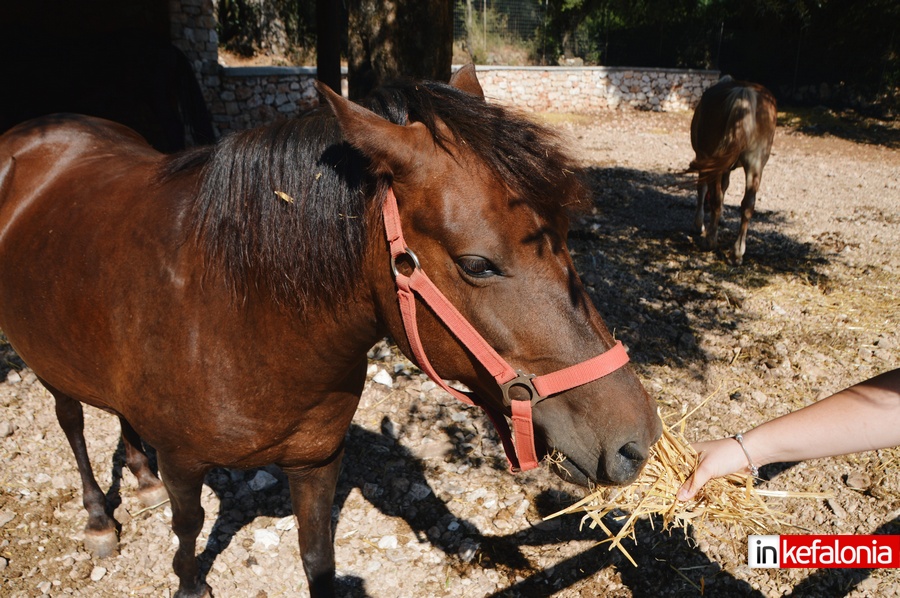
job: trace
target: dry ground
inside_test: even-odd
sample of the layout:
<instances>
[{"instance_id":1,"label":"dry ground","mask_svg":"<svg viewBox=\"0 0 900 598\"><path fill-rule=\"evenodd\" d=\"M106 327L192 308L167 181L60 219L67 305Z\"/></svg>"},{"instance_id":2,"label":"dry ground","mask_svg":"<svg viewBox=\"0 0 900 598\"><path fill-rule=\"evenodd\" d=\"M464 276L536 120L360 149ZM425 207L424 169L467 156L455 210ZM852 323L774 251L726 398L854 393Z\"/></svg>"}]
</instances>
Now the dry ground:
<instances>
[{"instance_id":1,"label":"dry ground","mask_svg":"<svg viewBox=\"0 0 900 598\"><path fill-rule=\"evenodd\" d=\"M630 347L632 362L667 417L711 399L690 420L687 435L697 440L733 434L900 364L900 154L896 130L886 125L866 128L836 116L810 121L817 114L784 115L763 181L743 267L733 268L720 253L701 253L689 231L694 209L691 177L678 174L690 160L689 114L617 112L597 118L548 116L582 158L594 192L594 210L574 223L570 243L580 270L610 328ZM717 527L669 536L645 520L638 527L638 542L627 544L639 567L596 543L603 535L579 529L577 516L543 523L540 519L583 494L542 469L514 477L504 471L503 456L488 422L435 388L387 345L372 352L372 375L383 369L393 377L392 387L370 381L348 439L348 453L335 507L337 556L342 593L349 596L731 596L896 596L900 591L898 570L750 570L746 565L745 538ZM101 484L120 500L121 552L96 563L81 549L78 538L84 520L74 462L55 422L50 398L24 369L19 380L0 384L0 432L7 424L10 434L0 439L0 594L7 596L168 596L177 584L169 564L174 548L166 507L141 512L133 495L134 479L124 473L114 418L88 411L89 446ZM200 540L205 573L219 598L306 595L285 483L276 469L246 472L213 471L203 498L208 520ZM900 533L900 450L884 451L764 468L765 488L833 492L833 499L770 501L794 530L812 533ZM727 198L722 245L733 241L742 182L737 173ZM6 348L7 362L21 367Z\"/></svg>"}]
</instances>

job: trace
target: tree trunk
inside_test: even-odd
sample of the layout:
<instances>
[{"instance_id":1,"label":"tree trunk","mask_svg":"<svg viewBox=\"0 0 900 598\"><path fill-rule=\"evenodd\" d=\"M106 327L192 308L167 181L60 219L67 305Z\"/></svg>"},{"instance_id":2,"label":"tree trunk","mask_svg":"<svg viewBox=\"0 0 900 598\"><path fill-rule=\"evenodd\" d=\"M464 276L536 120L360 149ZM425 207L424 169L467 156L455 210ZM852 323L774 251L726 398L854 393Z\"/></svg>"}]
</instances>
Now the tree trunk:
<instances>
[{"instance_id":1,"label":"tree trunk","mask_svg":"<svg viewBox=\"0 0 900 598\"><path fill-rule=\"evenodd\" d=\"M453 34L453 0L350 0L348 4L349 14L349 61L348 68L349 98L360 99L381 83L400 76L410 76L417 79L449 80L451 69Z\"/></svg>"},{"instance_id":2,"label":"tree trunk","mask_svg":"<svg viewBox=\"0 0 900 598\"><path fill-rule=\"evenodd\" d=\"M316 9L317 31L317 79L341 94L340 35L340 8L334 0L317 0Z\"/></svg>"}]
</instances>

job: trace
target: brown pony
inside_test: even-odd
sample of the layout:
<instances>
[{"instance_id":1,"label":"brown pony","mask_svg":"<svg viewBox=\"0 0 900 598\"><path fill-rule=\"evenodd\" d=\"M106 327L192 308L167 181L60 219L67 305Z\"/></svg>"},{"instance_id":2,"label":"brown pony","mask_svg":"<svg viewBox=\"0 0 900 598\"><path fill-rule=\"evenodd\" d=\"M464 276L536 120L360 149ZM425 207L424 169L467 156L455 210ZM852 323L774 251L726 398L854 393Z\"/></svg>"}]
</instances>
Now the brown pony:
<instances>
[{"instance_id":1,"label":"brown pony","mask_svg":"<svg viewBox=\"0 0 900 598\"><path fill-rule=\"evenodd\" d=\"M115 550L116 524L90 469L83 434L82 402L119 415L129 464L144 495L156 501L161 489L139 447L142 438L155 448L179 543L173 562L180 598L210 595L194 552L204 515L200 500L204 476L212 467L253 468L276 462L288 476L301 553L312 596L333 596L335 568L330 513L346 435L365 383L367 349L389 334L406 354L414 355L398 301L396 272L420 267L473 328L514 368L544 375L617 348L575 273L566 245L568 205L577 204L583 191L555 137L539 125L485 102L472 67L466 67L448 84L402 82L376 91L364 109L320 87L330 105L303 117L232 135L216 145L165 157L122 125L90 117L59 114L20 124L0 140L0 328L55 398L59 420L73 449L83 482L87 542L100 553ZM539 458L554 448L567 456L562 468L575 481L622 484L636 477L661 429L656 408L629 367L615 367L608 375L538 400L520 396L526 387L502 390L491 373L427 304L417 305L420 345L440 377L458 380L476 392L485 410L509 417L512 403L533 405L533 433ZM392 256L381 219L388 203L400 206L395 220L416 255Z\"/></svg>"},{"instance_id":2,"label":"brown pony","mask_svg":"<svg viewBox=\"0 0 900 598\"><path fill-rule=\"evenodd\" d=\"M725 193L729 185L730 172L740 165L744 169L746 180L745 191L741 204L741 225L733 250L733 261L740 265L745 251L748 226L753 213L763 169L769 157L775 131L777 112L776 101L770 92L761 85L734 80L727 76L704 92L693 116L691 127L691 143L696 155L688 170L698 172L698 202L694 225L702 236L705 232L704 248L711 250L717 249L718 226L723 207ZM707 203L710 211L709 231L704 229L704 207Z\"/></svg>"}]
</instances>

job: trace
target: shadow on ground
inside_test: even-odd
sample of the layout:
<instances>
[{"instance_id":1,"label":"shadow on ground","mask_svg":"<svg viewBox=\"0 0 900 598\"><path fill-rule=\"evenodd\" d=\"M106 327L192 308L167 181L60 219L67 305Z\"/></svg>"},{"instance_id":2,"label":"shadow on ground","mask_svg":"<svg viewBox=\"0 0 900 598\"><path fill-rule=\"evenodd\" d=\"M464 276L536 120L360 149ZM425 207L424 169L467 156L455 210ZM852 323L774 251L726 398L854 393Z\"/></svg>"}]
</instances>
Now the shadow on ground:
<instances>
[{"instance_id":1,"label":"shadow on ground","mask_svg":"<svg viewBox=\"0 0 900 598\"><path fill-rule=\"evenodd\" d=\"M900 149L900 122L896 119L888 119L865 115L855 110L836 110L821 106L809 108L786 107L779 111L778 126L795 130L806 135L822 137L831 136L858 143L882 146L893 149Z\"/></svg>"},{"instance_id":2,"label":"shadow on ground","mask_svg":"<svg viewBox=\"0 0 900 598\"><path fill-rule=\"evenodd\" d=\"M699 376L707 359L696 343L703 332L730 333L745 314L740 313L741 294L770 285L773 279L785 273L804 278L811 284L826 288L828 281L822 270L827 261L817 248L782 233L783 215L774 211L759 211L750 222L744 266L731 266L726 253L734 241L740 218L736 198L727 198L719 238L719 251L701 252L692 229L695 209L693 177L674 173L656 173L624 168L591 168L585 173L595 201L590 213L574 218L569 241L580 274L607 325L630 347L633 362L648 364L664 364L688 370Z\"/></svg>"},{"instance_id":3,"label":"shadow on ground","mask_svg":"<svg viewBox=\"0 0 900 598\"><path fill-rule=\"evenodd\" d=\"M626 548L639 565L637 569L618 551L609 551L607 545L596 545L549 568L540 569L521 552L521 546L549 546L571 541L603 541L603 532L580 529L578 517L565 517L541 523L526 530L503 536L484 535L470 522L460 519L432 491L423 498L411 498L409 488L413 485L431 489L425 474L428 466L389 434L377 433L355 425L348 432L346 456L337 491L334 511L335 525L339 522L345 502L354 487L382 514L403 519L421 543L428 542L448 555L454 572L462 578L472 569L495 568L509 579L509 585L494 596L515 597L552 596L608 567L615 567L634 596L660 596L660 579L666 579L666 595L690 595L702 586L713 595L758 596L745 582L738 580L708 558L682 533L660 534L658 521L655 531L648 520L636 526L637 542L625 541ZM263 468L278 481L263 491L251 491L247 483L261 470L236 471L217 469L209 474L206 481L220 499L220 509L200 559L202 575L207 576L217 556L230 545L238 531L258 517L286 517L292 513L287 479L275 466ZM577 497L551 490L535 497L535 506L542 515L553 513ZM368 597L363 579L352 575L338 578L339 595L352 598ZM114 473L119 477L110 492L117 494L122 472L121 455L114 457ZM616 529L616 522L607 520L609 528ZM447 459L459 459L451 453ZM499 470L496 475L510 475Z\"/></svg>"}]
</instances>

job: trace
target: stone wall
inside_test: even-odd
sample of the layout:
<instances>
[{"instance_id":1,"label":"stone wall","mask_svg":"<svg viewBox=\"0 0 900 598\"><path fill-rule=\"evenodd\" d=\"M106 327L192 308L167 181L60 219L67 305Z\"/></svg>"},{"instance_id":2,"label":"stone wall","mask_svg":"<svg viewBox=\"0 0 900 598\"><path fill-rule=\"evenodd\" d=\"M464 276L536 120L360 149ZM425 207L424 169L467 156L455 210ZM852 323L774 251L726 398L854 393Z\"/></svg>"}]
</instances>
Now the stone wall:
<instances>
[{"instance_id":1,"label":"stone wall","mask_svg":"<svg viewBox=\"0 0 900 598\"><path fill-rule=\"evenodd\" d=\"M218 86L218 37L216 31L216 19L212 0L169 0L170 28L170 41L185 54L191 63L209 102Z\"/></svg>"},{"instance_id":2,"label":"stone wall","mask_svg":"<svg viewBox=\"0 0 900 598\"><path fill-rule=\"evenodd\" d=\"M498 102L537 112L582 113L596 113L604 110L625 108L658 111L677 111L692 110L705 89L717 81L719 77L718 71L612 67L477 67L478 76L487 96Z\"/></svg>"},{"instance_id":3,"label":"stone wall","mask_svg":"<svg viewBox=\"0 0 900 598\"><path fill-rule=\"evenodd\" d=\"M209 105L214 125L220 134L252 127L278 119L294 116L318 105L318 94L313 85L316 75L316 67L220 67L220 84L217 96ZM342 69L343 94L347 94L346 69Z\"/></svg>"},{"instance_id":4,"label":"stone wall","mask_svg":"<svg viewBox=\"0 0 900 598\"><path fill-rule=\"evenodd\" d=\"M200 85L207 107L211 107L219 101L221 81L219 77L217 23L212 0L169 0L170 32L170 40L173 45L184 53L191 65ZM185 125L185 138L189 146L195 143L190 128ZM220 136L222 131L213 122L215 135Z\"/></svg>"},{"instance_id":5,"label":"stone wall","mask_svg":"<svg viewBox=\"0 0 900 598\"><path fill-rule=\"evenodd\" d=\"M719 73L715 71L664 69L643 69L619 67L511 67L477 66L478 77L489 100L533 112L579 113L590 114L612 109L635 109L659 111L681 111L693 109L704 90L718 79ZM210 102L214 123L220 133L256 126L280 117L294 116L318 104L318 98L314 88L315 68L297 67L222 67L218 78L220 82L217 97ZM346 70L343 71L343 91L346 96Z\"/></svg>"}]
</instances>

